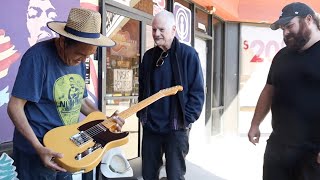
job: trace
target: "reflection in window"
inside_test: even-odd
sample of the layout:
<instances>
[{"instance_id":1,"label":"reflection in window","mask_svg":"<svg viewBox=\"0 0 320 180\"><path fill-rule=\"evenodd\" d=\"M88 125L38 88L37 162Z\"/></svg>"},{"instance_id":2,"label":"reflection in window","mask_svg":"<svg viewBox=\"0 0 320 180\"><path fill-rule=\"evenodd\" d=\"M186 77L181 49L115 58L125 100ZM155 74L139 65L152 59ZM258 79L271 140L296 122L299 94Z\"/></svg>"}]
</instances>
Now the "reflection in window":
<instances>
[{"instance_id":1,"label":"reflection in window","mask_svg":"<svg viewBox=\"0 0 320 180\"><path fill-rule=\"evenodd\" d=\"M106 62L106 90L105 99L106 115L109 115L118 110L120 113L129 108L136 103L138 92L138 66L140 58L140 21L128 18L111 12L107 12L106 32L109 37L116 42L116 45L110 48L106 48L107 53ZM120 147L124 150L127 159L138 157L139 153L139 122L134 112L131 116L126 119L125 125L121 130L130 132L129 137L130 141L125 145Z\"/></svg>"},{"instance_id":2,"label":"reflection in window","mask_svg":"<svg viewBox=\"0 0 320 180\"><path fill-rule=\"evenodd\" d=\"M107 65L107 85L106 94L113 96L134 96L138 95L138 67L140 56L139 51L140 47L140 26L138 21L121 16L114 13L107 12L107 24L106 31L110 38L116 42L115 46L111 48L108 48Z\"/></svg>"},{"instance_id":3,"label":"reflection in window","mask_svg":"<svg viewBox=\"0 0 320 180\"><path fill-rule=\"evenodd\" d=\"M149 14L152 15L153 15L162 10L162 9L166 9L167 1L168 0L113 0L124 5L135 8L136 9Z\"/></svg>"}]
</instances>

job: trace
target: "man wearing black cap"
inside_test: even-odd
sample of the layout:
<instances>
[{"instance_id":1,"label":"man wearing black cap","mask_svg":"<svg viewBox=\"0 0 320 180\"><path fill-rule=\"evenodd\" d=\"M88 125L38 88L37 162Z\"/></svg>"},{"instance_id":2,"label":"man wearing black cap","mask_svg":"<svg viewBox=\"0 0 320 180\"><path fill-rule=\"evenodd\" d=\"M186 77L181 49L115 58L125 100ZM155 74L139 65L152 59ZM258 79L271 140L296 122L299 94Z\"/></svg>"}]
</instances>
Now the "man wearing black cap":
<instances>
[{"instance_id":1,"label":"man wearing black cap","mask_svg":"<svg viewBox=\"0 0 320 180\"><path fill-rule=\"evenodd\" d=\"M270 109L272 113L272 125L273 131L270 136L265 150L263 172L263 180L320 180L320 159L318 155L320 151L320 44L319 16L307 5L299 2L295 2L287 5L282 9L282 13L277 21L273 23L270 27L274 30L281 28L283 31L284 41L287 45L277 53L273 60L269 73L266 84L260 95L248 134L249 141L255 144L259 142L260 133L259 126Z\"/></svg>"}]
</instances>

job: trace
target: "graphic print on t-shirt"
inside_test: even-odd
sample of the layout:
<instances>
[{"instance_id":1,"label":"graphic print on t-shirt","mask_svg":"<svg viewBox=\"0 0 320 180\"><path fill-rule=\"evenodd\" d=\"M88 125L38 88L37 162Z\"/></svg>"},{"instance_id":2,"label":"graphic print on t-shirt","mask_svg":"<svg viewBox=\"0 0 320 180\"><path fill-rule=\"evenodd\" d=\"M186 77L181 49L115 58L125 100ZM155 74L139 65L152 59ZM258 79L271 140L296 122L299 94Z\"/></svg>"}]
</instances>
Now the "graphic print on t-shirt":
<instances>
[{"instance_id":1,"label":"graphic print on t-shirt","mask_svg":"<svg viewBox=\"0 0 320 180\"><path fill-rule=\"evenodd\" d=\"M83 79L80 75L76 74L69 74L63 76L56 80L53 90L54 90L54 98L56 103L57 109L57 110L64 124L67 125L73 124L77 123L79 118L82 98L84 93L85 83Z\"/></svg>"}]
</instances>

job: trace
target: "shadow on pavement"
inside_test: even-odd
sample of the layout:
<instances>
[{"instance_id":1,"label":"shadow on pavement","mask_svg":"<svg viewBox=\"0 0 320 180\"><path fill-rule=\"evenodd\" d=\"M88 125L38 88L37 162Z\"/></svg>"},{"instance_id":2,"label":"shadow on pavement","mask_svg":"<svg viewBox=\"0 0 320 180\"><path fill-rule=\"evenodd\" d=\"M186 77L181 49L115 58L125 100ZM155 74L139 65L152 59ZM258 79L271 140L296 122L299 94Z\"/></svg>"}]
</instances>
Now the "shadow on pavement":
<instances>
[{"instance_id":1,"label":"shadow on pavement","mask_svg":"<svg viewBox=\"0 0 320 180\"><path fill-rule=\"evenodd\" d=\"M208 171L203 169L200 167L188 161L187 162L187 170L186 177L185 175L186 180L195 180L197 178L201 178L201 180L227 180L215 175Z\"/></svg>"}]
</instances>

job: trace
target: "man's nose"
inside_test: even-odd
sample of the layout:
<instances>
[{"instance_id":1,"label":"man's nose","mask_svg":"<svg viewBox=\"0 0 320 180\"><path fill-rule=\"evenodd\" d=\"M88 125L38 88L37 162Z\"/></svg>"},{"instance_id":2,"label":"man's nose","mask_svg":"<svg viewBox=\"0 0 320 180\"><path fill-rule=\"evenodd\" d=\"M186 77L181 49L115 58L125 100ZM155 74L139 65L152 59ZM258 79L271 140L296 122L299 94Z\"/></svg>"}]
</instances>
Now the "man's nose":
<instances>
[{"instance_id":1,"label":"man's nose","mask_svg":"<svg viewBox=\"0 0 320 180\"><path fill-rule=\"evenodd\" d=\"M160 30L156 29L158 30L155 30L155 35L158 36L160 35Z\"/></svg>"},{"instance_id":2,"label":"man's nose","mask_svg":"<svg viewBox=\"0 0 320 180\"><path fill-rule=\"evenodd\" d=\"M284 28L283 31L283 35L286 36L290 33L288 29L286 28Z\"/></svg>"}]
</instances>

